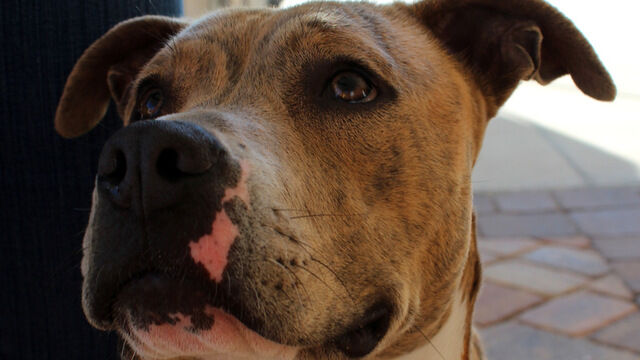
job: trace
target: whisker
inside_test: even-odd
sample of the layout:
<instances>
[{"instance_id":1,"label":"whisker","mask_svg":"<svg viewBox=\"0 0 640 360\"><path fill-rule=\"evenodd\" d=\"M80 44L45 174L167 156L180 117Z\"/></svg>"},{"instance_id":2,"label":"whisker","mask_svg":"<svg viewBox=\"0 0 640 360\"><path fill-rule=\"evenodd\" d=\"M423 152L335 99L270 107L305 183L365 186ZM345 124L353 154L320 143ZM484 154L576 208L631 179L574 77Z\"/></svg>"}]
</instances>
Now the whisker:
<instances>
[{"instance_id":1,"label":"whisker","mask_svg":"<svg viewBox=\"0 0 640 360\"><path fill-rule=\"evenodd\" d=\"M272 259L268 259L268 261L267 262L275 265L286 270L295 280L295 282L300 283L307 296L307 299L310 298L309 294L306 288L302 282L292 270ZM305 307L299 292L297 286L293 286L295 287L299 302L302 307Z\"/></svg>"},{"instance_id":2,"label":"whisker","mask_svg":"<svg viewBox=\"0 0 640 360\"><path fill-rule=\"evenodd\" d=\"M433 343L419 327L415 325L412 326L424 337L424 338L434 349L442 360L446 360L442 354L439 350Z\"/></svg>"},{"instance_id":3,"label":"whisker","mask_svg":"<svg viewBox=\"0 0 640 360\"><path fill-rule=\"evenodd\" d=\"M298 240L298 242L301 246L301 249L306 252L309 256L311 261L313 261L319 264L329 271L338 281L344 289L351 301L355 304L355 301L352 295L348 289L345 282L341 278L332 268L323 262L317 259L310 251L305 248L305 246L308 247L316 253L318 253L318 251L314 249L311 245L302 241Z\"/></svg>"},{"instance_id":4,"label":"whisker","mask_svg":"<svg viewBox=\"0 0 640 360\"><path fill-rule=\"evenodd\" d=\"M332 287L321 278L310 270L303 266L297 266L303 270L307 271L308 273L317 279L322 283L330 290L335 294L335 295L340 296Z\"/></svg>"},{"instance_id":5,"label":"whisker","mask_svg":"<svg viewBox=\"0 0 640 360\"><path fill-rule=\"evenodd\" d=\"M366 216L366 214L307 214L309 215L304 215L294 216L289 218L290 220L303 218L320 217L347 217L362 216Z\"/></svg>"},{"instance_id":6,"label":"whisker","mask_svg":"<svg viewBox=\"0 0 640 360\"><path fill-rule=\"evenodd\" d=\"M251 282L249 282L249 284L255 296L256 302L256 307L260 308L259 311L260 309L263 313L265 321L269 318L268 316L265 308L260 300L258 292L255 285Z\"/></svg>"},{"instance_id":7,"label":"whisker","mask_svg":"<svg viewBox=\"0 0 640 360\"><path fill-rule=\"evenodd\" d=\"M286 208L269 208L270 210L275 211L296 211L305 212L309 212L309 210L308 209L304 209Z\"/></svg>"}]
</instances>

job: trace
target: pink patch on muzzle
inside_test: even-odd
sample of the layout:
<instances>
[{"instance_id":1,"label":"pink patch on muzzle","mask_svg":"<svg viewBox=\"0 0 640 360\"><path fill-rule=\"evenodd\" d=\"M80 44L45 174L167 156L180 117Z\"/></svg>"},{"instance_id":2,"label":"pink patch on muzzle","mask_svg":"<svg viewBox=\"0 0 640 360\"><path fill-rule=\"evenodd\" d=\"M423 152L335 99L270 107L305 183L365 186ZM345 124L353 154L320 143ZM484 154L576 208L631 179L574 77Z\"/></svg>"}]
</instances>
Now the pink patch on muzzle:
<instances>
[{"instance_id":1,"label":"pink patch on muzzle","mask_svg":"<svg viewBox=\"0 0 640 360\"><path fill-rule=\"evenodd\" d=\"M203 236L197 240L189 243L191 256L195 262L203 265L209 273L211 279L218 283L222 281L222 274L228 262L227 256L232 243L239 234L239 229L230 219L224 208L225 203L236 197L240 198L249 207L249 195L247 185L247 181L249 170L249 165L246 161L240 162L241 168L241 178L236 187L226 189L222 201L223 209L216 214L213 224L211 232Z\"/></svg>"},{"instance_id":2,"label":"pink patch on muzzle","mask_svg":"<svg viewBox=\"0 0 640 360\"><path fill-rule=\"evenodd\" d=\"M133 350L144 359L168 359L178 357L196 357L200 359L293 359L297 352L297 348L276 343L266 339L245 326L233 316L217 308L207 307L204 312L213 317L214 321L212 328L208 330L194 330L189 316L178 314L172 316L178 321L174 324L150 325L147 330L133 328L122 334Z\"/></svg>"}]
</instances>

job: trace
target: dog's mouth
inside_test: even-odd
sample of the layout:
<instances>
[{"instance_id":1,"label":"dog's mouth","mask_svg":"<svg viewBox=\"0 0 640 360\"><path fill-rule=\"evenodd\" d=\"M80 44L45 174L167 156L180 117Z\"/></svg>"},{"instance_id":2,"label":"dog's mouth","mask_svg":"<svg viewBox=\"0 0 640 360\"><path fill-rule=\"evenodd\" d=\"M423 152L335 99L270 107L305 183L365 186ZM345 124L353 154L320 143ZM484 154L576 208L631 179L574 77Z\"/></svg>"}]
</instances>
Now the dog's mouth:
<instances>
[{"instance_id":1,"label":"dog's mouth","mask_svg":"<svg viewBox=\"0 0 640 360\"><path fill-rule=\"evenodd\" d=\"M203 311L205 306L215 306L217 289L209 283L189 277L178 278L155 272L148 272L134 276L122 285L115 298L112 310L117 326L127 325L146 330L152 325L175 324L177 320L170 315L178 313L190 316L194 330L205 330L211 327L213 323L213 319ZM124 319L128 324L122 324Z\"/></svg>"},{"instance_id":2,"label":"dog's mouth","mask_svg":"<svg viewBox=\"0 0 640 360\"><path fill-rule=\"evenodd\" d=\"M233 315L234 311L223 305L221 290L214 285L188 277L178 278L155 272L149 272L133 277L122 286L113 304L113 309L116 327L131 349L137 353L142 359L183 357L207 358L219 356L231 359L259 358L264 359L293 359L302 347L285 345L265 338L240 319ZM371 307L342 333L317 346L334 348L350 358L362 357L373 351L388 330L392 312L391 308L386 302L380 302Z\"/></svg>"},{"instance_id":3,"label":"dog's mouth","mask_svg":"<svg viewBox=\"0 0 640 360\"><path fill-rule=\"evenodd\" d=\"M360 319L353 323L346 332L336 338L334 342L336 348L342 352L347 356L353 358L362 357L370 353L377 345L387 332L389 327L391 316L391 310L389 306L384 303L378 303L369 309Z\"/></svg>"},{"instance_id":4,"label":"dog's mouth","mask_svg":"<svg viewBox=\"0 0 640 360\"><path fill-rule=\"evenodd\" d=\"M246 359L250 358L273 359L293 359L298 350L296 347L284 345L266 339L248 327L220 305L216 287L191 278L180 279L156 273L146 273L133 278L124 285L118 294L113 305L116 327L131 349L142 359L153 358L205 358Z\"/></svg>"}]
</instances>

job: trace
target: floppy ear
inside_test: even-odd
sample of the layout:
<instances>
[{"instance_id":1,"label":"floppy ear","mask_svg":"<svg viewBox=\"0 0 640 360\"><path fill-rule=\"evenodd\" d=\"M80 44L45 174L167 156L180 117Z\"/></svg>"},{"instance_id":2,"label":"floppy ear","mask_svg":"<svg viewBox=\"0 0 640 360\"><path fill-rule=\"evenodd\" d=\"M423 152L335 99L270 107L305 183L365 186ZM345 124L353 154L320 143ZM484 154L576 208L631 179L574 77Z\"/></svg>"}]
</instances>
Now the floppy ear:
<instances>
[{"instance_id":1,"label":"floppy ear","mask_svg":"<svg viewBox=\"0 0 640 360\"><path fill-rule=\"evenodd\" d=\"M164 46L165 42L185 27L186 23L173 18L158 16L144 16L122 22L111 29L88 48L77 62L68 78L56 112L55 127L59 134L67 138L82 135L91 129L102 120L108 108L110 95L115 100L121 118L123 115L125 102L132 83L141 68Z\"/></svg>"},{"instance_id":2,"label":"floppy ear","mask_svg":"<svg viewBox=\"0 0 640 360\"><path fill-rule=\"evenodd\" d=\"M570 74L575 84L586 94L596 99L610 101L615 98L616 90L614 83L591 46L570 20L553 7L541 0L426 0L409 6L411 11L431 30L449 52L467 67L496 109L501 106L516 88L520 80L536 79L540 84L546 84L563 75Z\"/></svg>"}]
</instances>

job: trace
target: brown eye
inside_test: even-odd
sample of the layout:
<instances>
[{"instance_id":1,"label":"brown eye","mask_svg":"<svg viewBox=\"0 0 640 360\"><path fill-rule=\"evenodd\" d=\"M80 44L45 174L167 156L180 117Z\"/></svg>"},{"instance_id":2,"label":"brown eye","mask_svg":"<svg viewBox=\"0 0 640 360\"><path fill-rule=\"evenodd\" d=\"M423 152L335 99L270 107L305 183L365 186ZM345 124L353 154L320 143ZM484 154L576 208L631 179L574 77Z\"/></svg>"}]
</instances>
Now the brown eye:
<instances>
[{"instance_id":1,"label":"brown eye","mask_svg":"<svg viewBox=\"0 0 640 360\"><path fill-rule=\"evenodd\" d=\"M157 117L160 111L163 104L164 99L162 93L159 89L151 89L143 96L139 106L139 112L142 119L147 119Z\"/></svg>"},{"instance_id":2,"label":"brown eye","mask_svg":"<svg viewBox=\"0 0 640 360\"><path fill-rule=\"evenodd\" d=\"M338 74L333 78L330 84L330 90L336 98L351 103L365 103L374 100L377 95L377 89L370 84L363 76L355 72L346 71Z\"/></svg>"}]
</instances>

